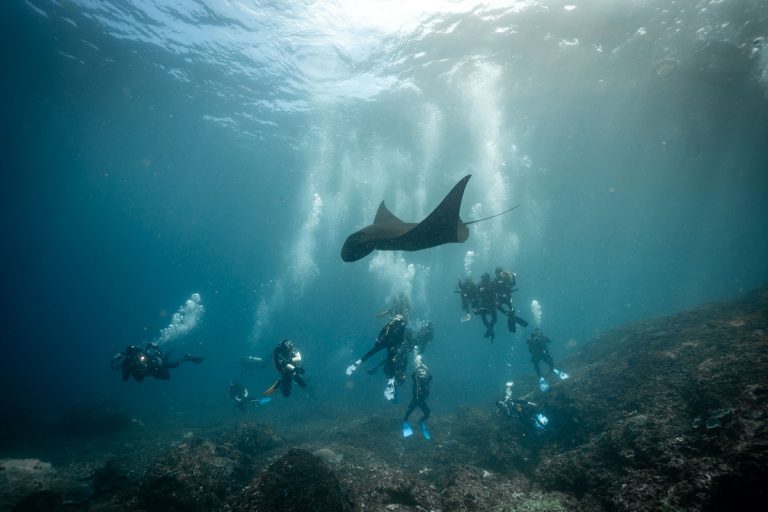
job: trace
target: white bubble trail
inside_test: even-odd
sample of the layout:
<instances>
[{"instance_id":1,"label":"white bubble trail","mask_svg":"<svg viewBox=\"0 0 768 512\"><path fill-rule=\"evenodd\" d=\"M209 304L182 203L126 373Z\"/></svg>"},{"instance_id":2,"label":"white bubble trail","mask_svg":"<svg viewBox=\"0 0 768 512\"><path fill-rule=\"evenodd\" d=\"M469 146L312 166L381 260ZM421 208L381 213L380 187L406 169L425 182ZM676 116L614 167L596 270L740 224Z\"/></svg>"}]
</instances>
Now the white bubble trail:
<instances>
[{"instance_id":1,"label":"white bubble trail","mask_svg":"<svg viewBox=\"0 0 768 512\"><path fill-rule=\"evenodd\" d=\"M171 322L168 326L160 331L160 335L156 341L159 346L169 341L176 339L185 335L195 328L199 323L205 310L199 293L193 293L172 317Z\"/></svg>"},{"instance_id":2,"label":"white bubble trail","mask_svg":"<svg viewBox=\"0 0 768 512\"><path fill-rule=\"evenodd\" d=\"M543 313L542 308L538 300L534 299L531 303L531 311L536 327L541 327L542 321L542 317Z\"/></svg>"}]
</instances>

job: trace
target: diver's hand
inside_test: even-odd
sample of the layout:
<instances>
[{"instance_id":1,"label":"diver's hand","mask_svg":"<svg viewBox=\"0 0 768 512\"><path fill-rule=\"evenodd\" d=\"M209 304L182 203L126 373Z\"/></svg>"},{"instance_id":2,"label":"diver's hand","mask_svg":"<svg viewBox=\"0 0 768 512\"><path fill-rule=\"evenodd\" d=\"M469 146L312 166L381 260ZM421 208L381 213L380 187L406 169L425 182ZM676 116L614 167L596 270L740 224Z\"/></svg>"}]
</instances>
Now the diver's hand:
<instances>
[{"instance_id":1,"label":"diver's hand","mask_svg":"<svg viewBox=\"0 0 768 512\"><path fill-rule=\"evenodd\" d=\"M286 365L286 368L291 371L293 371L295 370L295 366L289 363L289 364Z\"/></svg>"},{"instance_id":2,"label":"diver's hand","mask_svg":"<svg viewBox=\"0 0 768 512\"><path fill-rule=\"evenodd\" d=\"M362 360L360 359L355 362L346 368L346 375L350 376L351 375L355 372L358 367L362 364Z\"/></svg>"}]
</instances>

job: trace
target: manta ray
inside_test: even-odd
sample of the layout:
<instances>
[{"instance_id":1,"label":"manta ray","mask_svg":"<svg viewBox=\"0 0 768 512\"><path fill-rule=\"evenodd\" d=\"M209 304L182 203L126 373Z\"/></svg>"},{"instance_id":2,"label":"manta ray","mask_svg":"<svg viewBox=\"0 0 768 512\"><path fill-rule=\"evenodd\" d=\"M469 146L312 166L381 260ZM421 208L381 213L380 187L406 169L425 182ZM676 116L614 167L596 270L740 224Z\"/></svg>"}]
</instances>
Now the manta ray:
<instances>
[{"instance_id":1,"label":"manta ray","mask_svg":"<svg viewBox=\"0 0 768 512\"><path fill-rule=\"evenodd\" d=\"M469 233L468 225L497 216L512 210L519 205L493 216L465 223L461 219L459 213L464 192L471 175L467 175L456 184L440 203L425 219L418 223L408 223L401 220L388 210L383 200L380 204L372 224L363 228L347 237L341 251L341 258L346 262L356 261L368 255L374 250L394 250L417 251L449 243L462 243L468 239Z\"/></svg>"}]
</instances>

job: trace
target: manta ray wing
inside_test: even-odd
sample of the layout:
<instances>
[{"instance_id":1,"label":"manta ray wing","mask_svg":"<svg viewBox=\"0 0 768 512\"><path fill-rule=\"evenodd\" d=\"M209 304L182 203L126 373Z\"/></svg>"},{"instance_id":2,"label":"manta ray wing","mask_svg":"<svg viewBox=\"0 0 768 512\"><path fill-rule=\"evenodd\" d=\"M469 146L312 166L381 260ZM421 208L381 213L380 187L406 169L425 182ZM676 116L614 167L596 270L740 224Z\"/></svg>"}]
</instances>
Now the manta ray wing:
<instances>
[{"instance_id":1,"label":"manta ray wing","mask_svg":"<svg viewBox=\"0 0 768 512\"><path fill-rule=\"evenodd\" d=\"M421 222L406 232L395 241L393 249L415 251L449 243L457 243L464 242L468 236L468 228L461 220L459 214L464 192L471 175L467 175L458 182L435 209Z\"/></svg>"}]
</instances>

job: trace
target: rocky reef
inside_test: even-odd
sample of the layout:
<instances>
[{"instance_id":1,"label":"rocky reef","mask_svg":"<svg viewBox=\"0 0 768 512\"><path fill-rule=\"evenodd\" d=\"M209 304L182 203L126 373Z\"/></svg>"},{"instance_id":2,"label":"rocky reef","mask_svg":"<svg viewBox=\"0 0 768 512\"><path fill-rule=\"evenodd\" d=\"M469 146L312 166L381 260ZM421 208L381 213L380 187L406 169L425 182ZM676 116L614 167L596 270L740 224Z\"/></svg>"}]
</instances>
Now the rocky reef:
<instances>
[{"instance_id":1,"label":"rocky reef","mask_svg":"<svg viewBox=\"0 0 768 512\"><path fill-rule=\"evenodd\" d=\"M633 511L719 510L730 506L752 511L755 503L767 503L766 489L761 485L768 477L768 286L735 301L707 305L679 314L640 322L600 335L563 363L572 377L554 383L547 393L540 392L531 376L518 378L516 388L535 390L523 398L535 402L550 420L544 431L486 409L466 407L430 420L434 439L402 438L393 431L401 411L359 418L337 410L343 421L329 422L327 416L276 432L267 423L243 421L178 436L170 442L143 447L137 439L130 440L131 452L140 454L130 460L110 458L97 463L52 466L40 460L3 459L0 463L0 494L5 509L62 511L245 510L388 511ZM87 491L72 488L75 481L87 481Z\"/></svg>"}]
</instances>

